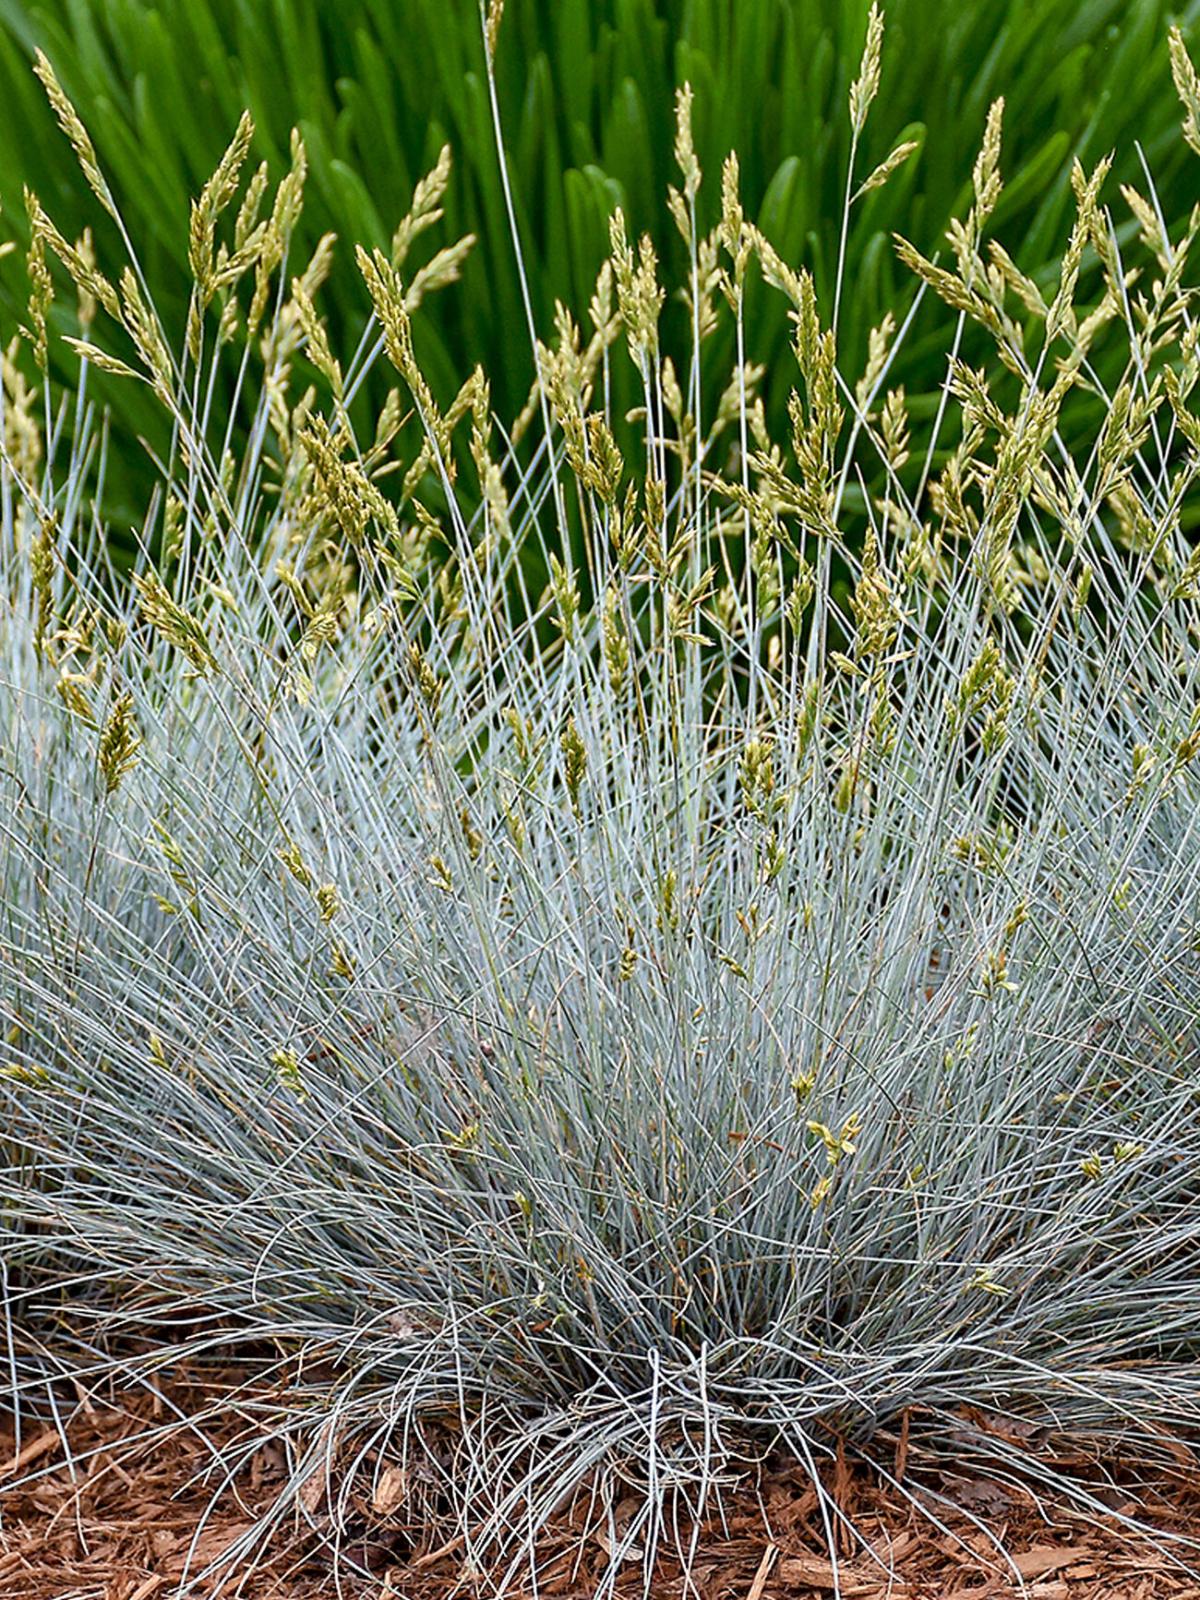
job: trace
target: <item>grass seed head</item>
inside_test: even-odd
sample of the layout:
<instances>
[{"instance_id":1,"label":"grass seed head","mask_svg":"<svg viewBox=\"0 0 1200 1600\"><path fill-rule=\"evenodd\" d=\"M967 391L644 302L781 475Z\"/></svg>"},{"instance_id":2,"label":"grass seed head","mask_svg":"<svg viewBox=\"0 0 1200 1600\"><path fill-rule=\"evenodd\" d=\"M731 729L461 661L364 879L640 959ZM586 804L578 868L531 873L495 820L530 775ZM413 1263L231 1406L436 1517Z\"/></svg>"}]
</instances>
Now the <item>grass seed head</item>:
<instances>
[{"instance_id":1,"label":"grass seed head","mask_svg":"<svg viewBox=\"0 0 1200 1600\"><path fill-rule=\"evenodd\" d=\"M119 221L119 215L110 191L100 169L92 141L74 107L62 88L51 64L41 48L35 51L34 70L40 80L61 127L71 144L87 183L105 208L114 219Z\"/></svg>"},{"instance_id":2,"label":"grass seed head","mask_svg":"<svg viewBox=\"0 0 1200 1600\"><path fill-rule=\"evenodd\" d=\"M873 0L868 16L866 37L858 76L852 84L849 93L849 113L854 136L859 136L864 128L870 107L878 92L881 74L881 58L884 28L883 14Z\"/></svg>"},{"instance_id":3,"label":"grass seed head","mask_svg":"<svg viewBox=\"0 0 1200 1600\"><path fill-rule=\"evenodd\" d=\"M101 730L97 750L97 759L106 795L112 795L118 790L123 780L134 768L141 743L134 714L132 693L124 691L114 701Z\"/></svg>"}]
</instances>

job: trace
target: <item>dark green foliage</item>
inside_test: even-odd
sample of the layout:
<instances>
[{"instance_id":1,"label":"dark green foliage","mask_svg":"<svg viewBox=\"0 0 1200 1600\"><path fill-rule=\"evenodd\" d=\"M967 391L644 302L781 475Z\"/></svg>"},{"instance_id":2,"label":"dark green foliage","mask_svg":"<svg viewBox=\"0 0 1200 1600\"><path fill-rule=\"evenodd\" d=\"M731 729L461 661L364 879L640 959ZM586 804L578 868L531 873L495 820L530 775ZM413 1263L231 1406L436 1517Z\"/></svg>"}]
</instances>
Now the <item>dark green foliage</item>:
<instances>
[{"instance_id":1,"label":"dark green foliage","mask_svg":"<svg viewBox=\"0 0 1200 1600\"><path fill-rule=\"evenodd\" d=\"M386 244L417 179L448 140L456 160L444 227L426 249L469 230L480 238L461 287L427 306L418 331L420 357L437 391L452 392L472 357L489 370L498 414L511 416L528 392L530 357L487 100L478 10L472 0L137 0L0 0L0 229L25 241L21 186L27 183L70 237L97 214L28 65L34 47L43 46L89 127L135 238L145 242L147 275L169 327L183 323L188 203L215 165L244 105L257 119L255 150L281 172L293 124L304 134L312 166L300 249L331 228L343 243ZM848 148L846 97L865 35L865 0L508 0L496 63L500 98L538 331L547 332L556 296L582 307L606 243L606 216L617 200L669 258L680 248L661 201L673 173L673 86L693 83L703 224L714 221L724 154L739 151L744 203L788 261L811 267L826 312L831 302ZM1008 181L996 221L1033 277L1059 252L1071 216L1068 163L1122 151L1115 179L1139 176L1135 140L1142 143L1170 220L1191 206L1165 43L1172 10L1161 0L890 0L881 87L858 162L861 177L903 137L921 146L885 187L854 208L840 334L842 371L860 368L868 331L907 281L893 258L893 229L933 252L949 217L966 205L965 181L990 100L1006 92L1004 170ZM761 295L750 304L748 355L771 363L774 416L792 379L790 360L775 361L789 328L777 296ZM321 300L336 347L351 349L368 309L355 273L340 271ZM915 397L944 377L944 338L910 338L895 375ZM26 289L20 252L3 261L0 301L6 339L23 310ZM135 462L118 462L114 491L140 516ZM683 313L664 326L686 351Z\"/></svg>"}]
</instances>

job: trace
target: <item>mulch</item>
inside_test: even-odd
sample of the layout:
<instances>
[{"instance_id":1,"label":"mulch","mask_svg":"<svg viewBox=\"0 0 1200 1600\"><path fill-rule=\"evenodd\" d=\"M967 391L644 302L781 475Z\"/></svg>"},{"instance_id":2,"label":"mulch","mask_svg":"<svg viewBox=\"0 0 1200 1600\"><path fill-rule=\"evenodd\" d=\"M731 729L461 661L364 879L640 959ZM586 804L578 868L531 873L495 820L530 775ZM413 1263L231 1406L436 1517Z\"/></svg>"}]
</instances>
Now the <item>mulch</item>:
<instances>
[{"instance_id":1,"label":"mulch","mask_svg":"<svg viewBox=\"0 0 1200 1600\"><path fill-rule=\"evenodd\" d=\"M354 1499L338 1575L317 1499L251 1558L238 1552L287 1477L282 1449L268 1445L214 1503L212 1446L245 1434L246 1410L214 1404L214 1379L177 1373L168 1385L101 1397L82 1392L57 1424L26 1426L18 1448L11 1419L0 1419L0 1596L5 1600L202 1600L447 1600L452 1594L482 1600L495 1586L466 1566L461 1543L406 1516L407 1482L398 1465L380 1462L373 1497ZM695 1532L690 1585L677 1555L660 1555L648 1585L654 1600L983 1600L1018 1594L1030 1600L1200 1600L1200 1581L1170 1555L1171 1542L1131 1533L1118 1519L1123 1512L1156 1529L1200 1541L1200 1468L1189 1447L1170 1440L1153 1468L1042 1444L1056 1467L1086 1478L1107 1511L1090 1515L1065 1504L1047 1504L1033 1488L996 1478L969 1446L939 1457L908 1444L908 1429L882 1442L907 1491L840 1453L824 1485L858 1532L839 1530L837 1573L829 1556L817 1495L802 1468L783 1459L767 1463L755 1492L727 1491L719 1511ZM589 1600L608 1583L615 1600L645 1596L642 1552L613 1545L602 1528L590 1530L582 1503L553 1521L540 1544L537 1596ZM165 1426L179 1416L204 1419L202 1426ZM1200 1545L1180 1555L1200 1568ZM614 1508L617 1533L628 1506ZM684 1527L680 1543L687 1549L694 1532Z\"/></svg>"}]
</instances>

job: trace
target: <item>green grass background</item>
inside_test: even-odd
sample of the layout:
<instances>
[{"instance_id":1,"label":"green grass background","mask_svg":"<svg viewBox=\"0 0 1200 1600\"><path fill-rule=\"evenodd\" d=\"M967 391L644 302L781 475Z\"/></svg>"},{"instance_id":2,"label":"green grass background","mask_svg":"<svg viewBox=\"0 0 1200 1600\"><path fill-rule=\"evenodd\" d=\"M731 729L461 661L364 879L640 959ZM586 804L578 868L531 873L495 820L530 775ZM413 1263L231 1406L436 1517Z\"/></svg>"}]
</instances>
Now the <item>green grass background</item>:
<instances>
[{"instance_id":1,"label":"green grass background","mask_svg":"<svg viewBox=\"0 0 1200 1600\"><path fill-rule=\"evenodd\" d=\"M66 233L96 224L103 263L115 249L29 67L34 48L44 47L90 129L171 330L183 326L188 204L214 166L244 105L257 119L256 152L282 171L291 126L302 129L312 169L297 258L327 229L339 234L341 261L321 300L336 348L358 337L368 306L349 256L353 241L384 245L443 141L457 159L443 227L424 240L428 251L467 230L480 239L461 284L423 309L418 352L436 390L450 393L475 360L485 365L499 415L512 415L527 393L531 364L487 101L478 8L469 0L117 0L0 1L0 236L27 239L21 185L31 186ZM680 248L662 200L673 173L673 87L693 83L697 148L706 173L700 215L712 221L725 153L740 153L744 204L788 260L812 268L827 312L832 296L848 140L846 96L862 47L868 0L508 0L497 57L498 86L537 320L548 331L556 297L583 311L607 240L606 215L618 200L667 256ZM1172 220L1194 201L1168 68L1166 26L1200 11L1141 0L894 0L887 5L882 90L872 111L860 164L863 174L901 138L919 139L919 153L854 211L840 339L844 372L859 369L869 327L909 292L889 239L897 228L928 252L937 248L948 218L965 206L971 164L989 102L1005 94L1004 194L994 224L1027 272L1049 278L1071 216L1068 165L1118 150L1117 178L1139 178L1139 140ZM782 300L765 294L749 306L748 354L772 364L771 406L781 406L792 372ZM944 329L911 339L894 374L915 395L932 390L944 376ZM21 255L0 265L0 312L9 338L26 299ZM139 471L136 452L114 462L113 491L137 514ZM686 355L684 315L668 311L664 337ZM121 408L137 424L136 404L125 394Z\"/></svg>"}]
</instances>

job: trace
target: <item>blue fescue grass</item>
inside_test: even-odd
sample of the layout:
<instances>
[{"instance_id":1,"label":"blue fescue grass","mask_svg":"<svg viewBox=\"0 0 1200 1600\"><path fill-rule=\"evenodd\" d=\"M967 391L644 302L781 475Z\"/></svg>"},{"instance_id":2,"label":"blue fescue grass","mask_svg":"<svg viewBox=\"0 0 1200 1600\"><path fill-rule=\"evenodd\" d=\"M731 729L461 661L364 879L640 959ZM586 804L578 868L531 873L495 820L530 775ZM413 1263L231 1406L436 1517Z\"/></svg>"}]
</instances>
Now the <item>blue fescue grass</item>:
<instances>
[{"instance_id":1,"label":"blue fescue grass","mask_svg":"<svg viewBox=\"0 0 1200 1600\"><path fill-rule=\"evenodd\" d=\"M5 362L0 718L5 1270L14 1404L32 1404L56 1371L143 1373L187 1353L321 1367L225 1465L281 1438L295 1469L274 1515L330 1513L333 1542L355 1492L393 1461L424 1461L474 1564L517 1578L553 1510L583 1490L603 1528L617 1480L639 1488L624 1540L648 1556L674 1539L676 1505L702 1506L779 1445L811 1470L831 1543L841 1513L818 1472L839 1436L870 1454L875 1433L915 1409L933 1443L971 1429L1005 1472L1016 1452L965 1407L1140 1450L1200 1419L1194 1291L1200 1223L1197 564L1181 528L1200 438L1186 401L1198 373L1183 241L1161 234L1151 198L1132 197L1145 287L1117 246L1102 179L1081 171L1059 290L1042 297L982 242L1000 191L1000 113L992 116L946 268L904 249L924 293L989 331L989 365L947 364L938 471L910 450L905 395L888 380L904 316L878 334L867 372L843 376L808 280L743 218L730 164L715 234L694 224L701 172L679 102L677 220L688 247L697 362L717 317L740 329L745 279L759 273L792 311L798 372L790 438L771 439L747 368L726 372L723 408L697 416L700 375L667 366L655 337L661 288L652 251L627 242L619 218L583 331L561 312L515 454L478 370L442 411L413 354L414 278L361 254L376 318L342 369L315 309L322 270L285 261L300 180L232 234L238 147L193 215L197 309L189 348L170 352L132 268L113 304L175 437L140 538L162 531L169 559L115 574L94 511L109 437L89 403L29 389ZM605 402L618 363L644 394L637 455L617 448ZM387 360L403 387L360 435L340 397ZM842 498L867 470L884 481L859 550L839 534ZM211 370L232 365L251 447L234 458ZM1078 304L1074 273L1086 244L1100 261L1104 299ZM420 460L391 450L409 406L425 429ZM67 255L82 290L104 304L108 279ZM421 286L456 292L453 244ZM327 389L298 391L293 368L303 346ZM1101 341L1126 372L1106 389L1091 358ZM868 50L850 110L865 119L875 70ZM1175 67L1186 106L1200 97L1181 46ZM527 590L528 552L550 573L544 594ZM96 330L82 360L113 365ZM264 321L246 330L257 275Z\"/></svg>"}]
</instances>

